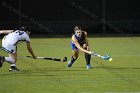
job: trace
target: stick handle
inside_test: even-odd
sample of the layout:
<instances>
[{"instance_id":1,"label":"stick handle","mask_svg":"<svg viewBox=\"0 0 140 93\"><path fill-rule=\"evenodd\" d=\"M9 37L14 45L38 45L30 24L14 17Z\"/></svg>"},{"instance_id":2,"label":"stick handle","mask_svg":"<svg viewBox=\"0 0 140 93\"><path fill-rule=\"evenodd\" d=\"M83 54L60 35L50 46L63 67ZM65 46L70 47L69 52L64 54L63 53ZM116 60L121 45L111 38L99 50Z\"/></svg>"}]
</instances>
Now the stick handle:
<instances>
[{"instance_id":1,"label":"stick handle","mask_svg":"<svg viewBox=\"0 0 140 93\"><path fill-rule=\"evenodd\" d=\"M67 57L64 57L64 59L53 58L43 57L38 57L36 58L41 59L52 60L57 61L66 62L67 61ZM31 56L26 56L26 57L30 58L34 58Z\"/></svg>"},{"instance_id":2,"label":"stick handle","mask_svg":"<svg viewBox=\"0 0 140 93\"><path fill-rule=\"evenodd\" d=\"M105 60L108 60L109 58L109 56L105 57L107 56L104 56L97 54L93 52L92 56L93 55L96 56Z\"/></svg>"}]
</instances>

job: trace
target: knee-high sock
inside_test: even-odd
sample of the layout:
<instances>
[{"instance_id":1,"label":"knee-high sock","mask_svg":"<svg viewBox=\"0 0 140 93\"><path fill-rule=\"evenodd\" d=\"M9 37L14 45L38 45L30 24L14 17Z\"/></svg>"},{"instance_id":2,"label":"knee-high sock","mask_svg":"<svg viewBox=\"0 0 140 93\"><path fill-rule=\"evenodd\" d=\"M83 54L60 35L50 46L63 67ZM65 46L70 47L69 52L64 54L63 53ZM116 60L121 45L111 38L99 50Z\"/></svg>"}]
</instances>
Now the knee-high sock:
<instances>
[{"instance_id":1,"label":"knee-high sock","mask_svg":"<svg viewBox=\"0 0 140 93\"><path fill-rule=\"evenodd\" d=\"M6 61L11 64L15 64L15 60L13 58L9 57L5 57L5 61Z\"/></svg>"},{"instance_id":2,"label":"knee-high sock","mask_svg":"<svg viewBox=\"0 0 140 93\"><path fill-rule=\"evenodd\" d=\"M86 53L85 52L85 56L86 64L90 64L91 56L92 55L90 55Z\"/></svg>"},{"instance_id":3,"label":"knee-high sock","mask_svg":"<svg viewBox=\"0 0 140 93\"><path fill-rule=\"evenodd\" d=\"M74 59L73 55L71 58L71 62L74 63L74 61L78 58Z\"/></svg>"}]
</instances>

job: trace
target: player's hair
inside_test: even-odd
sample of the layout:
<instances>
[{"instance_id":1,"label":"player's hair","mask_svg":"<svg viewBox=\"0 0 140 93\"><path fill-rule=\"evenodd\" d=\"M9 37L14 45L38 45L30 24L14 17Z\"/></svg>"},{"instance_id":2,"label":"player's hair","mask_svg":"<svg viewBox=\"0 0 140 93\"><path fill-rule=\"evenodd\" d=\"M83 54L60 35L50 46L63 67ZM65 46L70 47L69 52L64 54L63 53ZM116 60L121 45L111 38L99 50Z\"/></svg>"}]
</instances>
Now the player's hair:
<instances>
[{"instance_id":1,"label":"player's hair","mask_svg":"<svg viewBox=\"0 0 140 93\"><path fill-rule=\"evenodd\" d=\"M79 26L75 26L74 28L74 32L77 30L81 30L83 29Z\"/></svg>"},{"instance_id":2,"label":"player's hair","mask_svg":"<svg viewBox=\"0 0 140 93\"><path fill-rule=\"evenodd\" d=\"M22 26L18 29L22 31L27 31L27 27L26 26Z\"/></svg>"},{"instance_id":3,"label":"player's hair","mask_svg":"<svg viewBox=\"0 0 140 93\"><path fill-rule=\"evenodd\" d=\"M32 31L28 30L30 29L25 26L21 26L19 29L19 30L27 32L27 31L30 32Z\"/></svg>"}]
</instances>

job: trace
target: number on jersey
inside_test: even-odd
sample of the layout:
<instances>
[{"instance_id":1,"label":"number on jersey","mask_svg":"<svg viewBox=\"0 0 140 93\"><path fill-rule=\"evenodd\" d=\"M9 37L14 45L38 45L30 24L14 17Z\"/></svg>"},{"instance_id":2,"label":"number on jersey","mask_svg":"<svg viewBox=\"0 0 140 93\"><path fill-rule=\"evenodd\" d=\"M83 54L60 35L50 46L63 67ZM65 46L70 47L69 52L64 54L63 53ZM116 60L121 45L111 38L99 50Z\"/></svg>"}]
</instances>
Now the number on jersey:
<instances>
[{"instance_id":1,"label":"number on jersey","mask_svg":"<svg viewBox=\"0 0 140 93\"><path fill-rule=\"evenodd\" d=\"M22 35L24 32L25 31L16 31L17 34Z\"/></svg>"}]
</instances>

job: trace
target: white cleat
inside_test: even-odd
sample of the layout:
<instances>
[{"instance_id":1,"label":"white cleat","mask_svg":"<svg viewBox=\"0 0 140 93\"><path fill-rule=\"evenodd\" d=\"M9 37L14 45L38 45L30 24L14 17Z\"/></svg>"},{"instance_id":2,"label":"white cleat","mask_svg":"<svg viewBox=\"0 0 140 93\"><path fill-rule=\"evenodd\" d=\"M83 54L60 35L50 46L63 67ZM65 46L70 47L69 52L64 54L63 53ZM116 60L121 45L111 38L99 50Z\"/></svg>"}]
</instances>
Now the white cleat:
<instances>
[{"instance_id":1,"label":"white cleat","mask_svg":"<svg viewBox=\"0 0 140 93\"><path fill-rule=\"evenodd\" d=\"M69 61L67 65L69 67L71 67L73 63L70 61Z\"/></svg>"},{"instance_id":2,"label":"white cleat","mask_svg":"<svg viewBox=\"0 0 140 93\"><path fill-rule=\"evenodd\" d=\"M10 71L19 71L19 68L18 70L16 66L11 66L9 70Z\"/></svg>"},{"instance_id":3,"label":"white cleat","mask_svg":"<svg viewBox=\"0 0 140 93\"><path fill-rule=\"evenodd\" d=\"M86 67L86 69L91 69L92 68L90 64L89 63Z\"/></svg>"}]
</instances>

